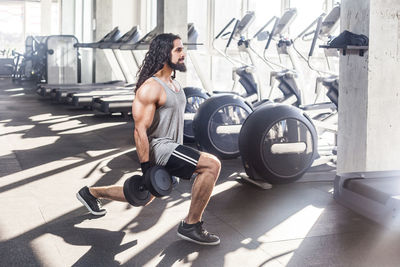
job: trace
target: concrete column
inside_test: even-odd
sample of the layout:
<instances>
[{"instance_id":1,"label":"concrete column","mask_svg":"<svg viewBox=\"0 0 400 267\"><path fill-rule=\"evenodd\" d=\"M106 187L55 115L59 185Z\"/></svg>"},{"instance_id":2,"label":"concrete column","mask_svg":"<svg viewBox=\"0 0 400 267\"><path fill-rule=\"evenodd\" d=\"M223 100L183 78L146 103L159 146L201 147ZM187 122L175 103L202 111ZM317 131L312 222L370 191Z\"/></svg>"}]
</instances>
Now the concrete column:
<instances>
[{"instance_id":1,"label":"concrete column","mask_svg":"<svg viewBox=\"0 0 400 267\"><path fill-rule=\"evenodd\" d=\"M181 38L184 43L187 42L187 34L188 36L187 25L188 21L187 14L187 0L157 0L157 26L161 32L178 34ZM177 79L181 84L182 86L186 86L186 74L177 72Z\"/></svg>"},{"instance_id":2,"label":"concrete column","mask_svg":"<svg viewBox=\"0 0 400 267\"><path fill-rule=\"evenodd\" d=\"M111 31L114 27L118 26L122 34L123 34L139 23L140 18L138 17L139 1L137 0L96 0L96 40L101 39L107 32ZM97 82L113 80L114 79L124 79L121 70L117 67L112 69L105 55L104 51L100 50L96 50L96 80ZM106 51L108 58L116 66L118 65L111 51ZM121 64L130 65L130 59L128 60L129 53L120 52L128 57L119 57L119 59L127 62Z\"/></svg>"},{"instance_id":3,"label":"concrete column","mask_svg":"<svg viewBox=\"0 0 400 267\"><path fill-rule=\"evenodd\" d=\"M169 33L169 32L180 35L183 42L187 42L187 25L188 21L187 14L187 0L157 0L157 25L162 32Z\"/></svg>"},{"instance_id":4,"label":"concrete column","mask_svg":"<svg viewBox=\"0 0 400 267\"><path fill-rule=\"evenodd\" d=\"M41 9L41 21L40 19L41 25L41 35L51 35L52 15L52 1L50 0L42 0L40 1Z\"/></svg>"},{"instance_id":5,"label":"concrete column","mask_svg":"<svg viewBox=\"0 0 400 267\"><path fill-rule=\"evenodd\" d=\"M112 13L113 25L118 26L122 33L124 33L132 28L133 26L138 25L137 12L136 10L138 5L138 1L136 0L119 0L115 1L115 0L113 2Z\"/></svg>"},{"instance_id":6,"label":"concrete column","mask_svg":"<svg viewBox=\"0 0 400 267\"><path fill-rule=\"evenodd\" d=\"M114 26L113 21L113 0L96 0L96 29L95 40L97 41L104 37L108 32L112 30ZM113 78L112 68L110 66L104 53L100 48L95 51L95 58L96 62L95 71L96 82L103 82L112 80Z\"/></svg>"},{"instance_id":7,"label":"concrete column","mask_svg":"<svg viewBox=\"0 0 400 267\"><path fill-rule=\"evenodd\" d=\"M85 43L89 43L94 41L93 20L93 0L85 0L81 2L82 7L81 14L83 14L81 21L82 25L81 33L82 31L82 38L78 41ZM81 61L81 83L90 83L94 82L93 76L94 62L93 57L94 53L93 49L80 49Z\"/></svg>"},{"instance_id":8,"label":"concrete column","mask_svg":"<svg viewBox=\"0 0 400 267\"><path fill-rule=\"evenodd\" d=\"M60 12L61 18L61 34L68 35L70 34L73 35L75 34L75 1L65 0L61 0L61 14Z\"/></svg>"},{"instance_id":9,"label":"concrete column","mask_svg":"<svg viewBox=\"0 0 400 267\"><path fill-rule=\"evenodd\" d=\"M341 31L348 30L355 33L369 35L369 48L362 58L357 52L350 52L345 56L340 57L339 119L338 148L338 160L337 169L338 173L358 171L374 171L400 169L400 122L398 115L400 108L400 76L398 72L400 68L400 2L396 0L342 0L341 7Z\"/></svg>"}]
</instances>

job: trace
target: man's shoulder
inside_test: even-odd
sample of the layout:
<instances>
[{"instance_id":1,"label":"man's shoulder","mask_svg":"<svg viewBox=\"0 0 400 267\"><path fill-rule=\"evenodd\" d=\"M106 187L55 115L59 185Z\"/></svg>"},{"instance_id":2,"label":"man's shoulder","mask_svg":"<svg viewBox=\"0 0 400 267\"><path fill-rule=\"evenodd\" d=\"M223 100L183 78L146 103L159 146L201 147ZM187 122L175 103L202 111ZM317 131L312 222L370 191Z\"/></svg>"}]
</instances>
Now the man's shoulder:
<instances>
[{"instance_id":1,"label":"man's shoulder","mask_svg":"<svg viewBox=\"0 0 400 267\"><path fill-rule=\"evenodd\" d=\"M150 91L153 92L159 92L162 88L162 86L156 81L152 78L149 78L142 84L138 90L138 92L141 92L146 93Z\"/></svg>"},{"instance_id":2,"label":"man's shoulder","mask_svg":"<svg viewBox=\"0 0 400 267\"><path fill-rule=\"evenodd\" d=\"M149 78L142 84L136 93L136 98L140 99L141 101L148 102L157 102L159 98L161 91L163 88L158 82L151 78Z\"/></svg>"},{"instance_id":3,"label":"man's shoulder","mask_svg":"<svg viewBox=\"0 0 400 267\"><path fill-rule=\"evenodd\" d=\"M161 84L151 77L149 78L145 81L141 87L153 87L162 88Z\"/></svg>"}]
</instances>

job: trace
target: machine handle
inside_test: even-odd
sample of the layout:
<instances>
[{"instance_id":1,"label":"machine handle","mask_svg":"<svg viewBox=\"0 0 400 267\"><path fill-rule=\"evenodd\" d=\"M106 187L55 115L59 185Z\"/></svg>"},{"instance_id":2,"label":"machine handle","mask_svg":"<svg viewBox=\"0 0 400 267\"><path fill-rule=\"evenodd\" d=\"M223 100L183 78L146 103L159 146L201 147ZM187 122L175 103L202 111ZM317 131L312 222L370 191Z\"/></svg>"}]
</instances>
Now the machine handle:
<instances>
[{"instance_id":1,"label":"machine handle","mask_svg":"<svg viewBox=\"0 0 400 267\"><path fill-rule=\"evenodd\" d=\"M238 24L239 24L240 21L238 20L237 19L234 27L232 31L226 46L226 50L228 48L232 40Z\"/></svg>"},{"instance_id":2,"label":"machine handle","mask_svg":"<svg viewBox=\"0 0 400 267\"><path fill-rule=\"evenodd\" d=\"M214 39L218 39L222 34L232 23L232 22L236 20L235 18L232 18L228 24L220 31Z\"/></svg>"}]
</instances>

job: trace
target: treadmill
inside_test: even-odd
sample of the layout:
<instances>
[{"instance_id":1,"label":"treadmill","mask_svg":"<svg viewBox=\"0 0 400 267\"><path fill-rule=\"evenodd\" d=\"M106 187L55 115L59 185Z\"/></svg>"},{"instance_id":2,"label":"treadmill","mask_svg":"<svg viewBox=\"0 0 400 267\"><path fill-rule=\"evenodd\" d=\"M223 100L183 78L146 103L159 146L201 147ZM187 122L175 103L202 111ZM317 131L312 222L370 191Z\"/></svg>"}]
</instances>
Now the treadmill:
<instances>
[{"instance_id":1,"label":"treadmill","mask_svg":"<svg viewBox=\"0 0 400 267\"><path fill-rule=\"evenodd\" d=\"M400 170L394 170L392 171L360 172L346 173L337 175L334 182L334 199L341 204L366 217L378 223L393 229L398 230L400 225Z\"/></svg>"},{"instance_id":2,"label":"treadmill","mask_svg":"<svg viewBox=\"0 0 400 267\"><path fill-rule=\"evenodd\" d=\"M132 91L134 83L123 86L108 86L85 88L79 88L61 89L55 90L51 93L55 95L55 99L59 102L66 102L72 104L76 106L86 106L90 105L93 96L99 96L103 95L105 96L113 94L122 93L126 90ZM138 41L139 35L139 31L137 26L134 26L131 30L126 33L116 41L112 42L104 43L99 46L100 49L112 49L115 55L115 49L117 49L123 44L134 43ZM119 58L116 56L117 61L123 73L127 73L126 66L123 61L123 58Z\"/></svg>"},{"instance_id":3,"label":"treadmill","mask_svg":"<svg viewBox=\"0 0 400 267\"><path fill-rule=\"evenodd\" d=\"M93 98L92 104L92 108L100 111L104 113L118 113L126 114L131 112L132 104L133 99L134 101L134 94L130 95L116 95L112 96L104 97ZM121 46L120 50L147 50L149 47L150 41L157 35L161 33L157 27L156 27L142 38L136 43L131 45L125 45ZM188 49L197 49L196 45L198 34L196 30L193 23L188 23L188 43L187 45Z\"/></svg>"},{"instance_id":4,"label":"treadmill","mask_svg":"<svg viewBox=\"0 0 400 267\"><path fill-rule=\"evenodd\" d=\"M117 81L112 81L99 83L95 83L81 84L82 83L74 84L39 84L37 89L37 93L42 96L49 96L53 89L65 89L74 87L75 88L89 88L107 86L121 86L125 84L125 82L120 80L115 80ZM114 29L105 35L102 39L97 42L91 43L78 43L74 46L78 48L80 47L83 48L98 48L101 44L110 42L115 41L119 39L121 34L119 29L116 26Z\"/></svg>"}]
</instances>

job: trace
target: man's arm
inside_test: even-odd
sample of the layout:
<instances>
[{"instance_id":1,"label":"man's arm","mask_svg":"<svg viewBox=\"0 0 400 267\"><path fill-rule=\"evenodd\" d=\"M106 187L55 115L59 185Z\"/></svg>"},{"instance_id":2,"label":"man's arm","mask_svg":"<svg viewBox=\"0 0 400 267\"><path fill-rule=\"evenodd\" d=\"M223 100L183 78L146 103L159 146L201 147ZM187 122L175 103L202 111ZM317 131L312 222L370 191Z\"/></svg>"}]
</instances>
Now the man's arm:
<instances>
[{"instance_id":1,"label":"man's arm","mask_svg":"<svg viewBox=\"0 0 400 267\"><path fill-rule=\"evenodd\" d=\"M134 121L134 138L137 152L139 159L140 163L149 162L149 143L147 135L147 130L150 126L153 120L155 111L159 100L159 91L160 91L158 86L150 85L153 83L144 83L138 90L132 105L132 113Z\"/></svg>"}]
</instances>

